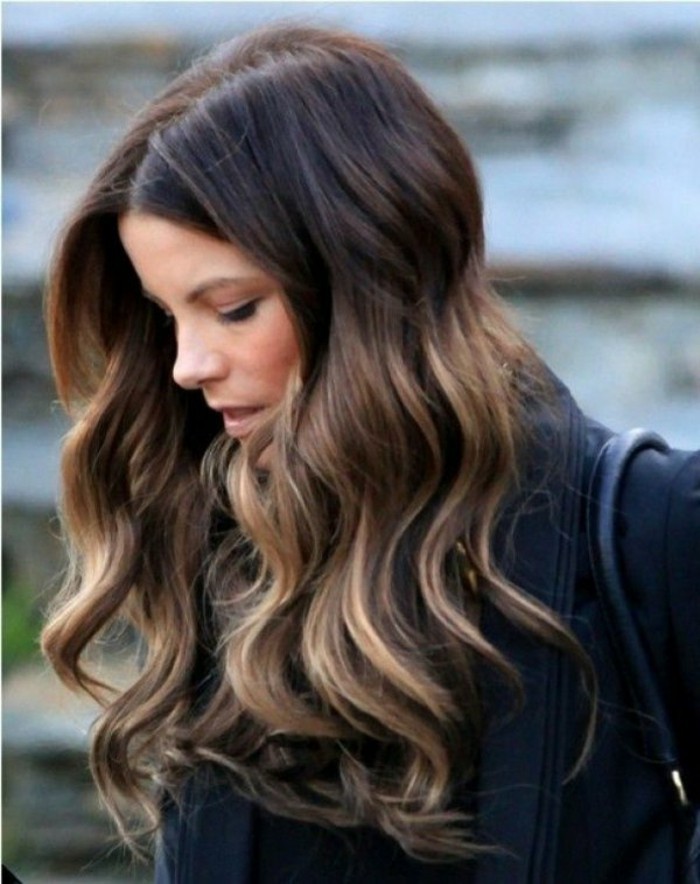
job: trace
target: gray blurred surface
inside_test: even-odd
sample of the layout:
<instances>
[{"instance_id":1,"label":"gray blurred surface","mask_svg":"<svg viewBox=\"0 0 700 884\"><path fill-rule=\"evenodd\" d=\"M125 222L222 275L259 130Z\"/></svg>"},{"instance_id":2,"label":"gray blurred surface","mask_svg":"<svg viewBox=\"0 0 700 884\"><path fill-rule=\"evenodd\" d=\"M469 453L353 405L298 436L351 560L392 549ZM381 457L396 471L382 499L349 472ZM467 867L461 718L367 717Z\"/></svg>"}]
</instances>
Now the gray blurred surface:
<instances>
[{"instance_id":1,"label":"gray blurred surface","mask_svg":"<svg viewBox=\"0 0 700 884\"><path fill-rule=\"evenodd\" d=\"M320 2L183 2L93 3L54 2L42 3L41 12L27 2L3 2L5 44L72 46L78 43L97 41L107 43L154 30L169 40L188 36L206 42L222 39L228 30L245 28L284 17L342 25L386 41L408 40L448 47L480 46L490 51L520 45L549 48L571 44L615 44L627 40L660 40L680 34L697 34L700 28L697 10L692 3L586 3L566 2L542 3L440 2L393 3Z\"/></svg>"},{"instance_id":2,"label":"gray blurred surface","mask_svg":"<svg viewBox=\"0 0 700 884\"><path fill-rule=\"evenodd\" d=\"M179 60L206 44L260 22L287 15L314 23L339 23L388 40L405 55L417 76L440 102L474 147L484 184L490 257L494 262L593 263L698 279L700 258L692 233L700 228L700 8L694 4L368 3L51 3L43 4L5 3L4 35L10 108L6 108L8 165L5 179L7 279L34 277L43 265L60 219L79 194L89 173L136 107L166 81ZM27 68L33 52L46 54L34 79L34 97L41 104L30 110L14 92L16 56L21 51ZM113 47L90 63L89 50L106 42ZM87 94L82 108L69 106L79 87Z\"/></svg>"}]
</instances>

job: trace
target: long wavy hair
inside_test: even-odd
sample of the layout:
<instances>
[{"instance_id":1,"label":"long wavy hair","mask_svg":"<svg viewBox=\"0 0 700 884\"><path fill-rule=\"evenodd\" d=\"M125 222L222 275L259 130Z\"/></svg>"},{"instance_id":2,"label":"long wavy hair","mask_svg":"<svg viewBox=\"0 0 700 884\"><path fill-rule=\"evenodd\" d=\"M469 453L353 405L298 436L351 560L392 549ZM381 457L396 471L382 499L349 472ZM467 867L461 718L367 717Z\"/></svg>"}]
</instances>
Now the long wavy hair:
<instances>
[{"instance_id":1,"label":"long wavy hair","mask_svg":"<svg viewBox=\"0 0 700 884\"><path fill-rule=\"evenodd\" d=\"M574 637L554 615L508 581L494 559L493 534L517 481L529 437L528 404L546 386L540 361L512 326L485 276L481 196L474 167L458 136L399 62L383 49L354 35L279 25L228 42L184 72L139 115L94 180L63 233L50 274L46 318L58 394L75 421L63 449L61 510L71 562L42 638L44 651L64 682L96 695L104 705L90 749L94 777L125 838L131 829L122 798L135 799L158 825L157 783L174 791L205 761L229 772L235 788L279 814L336 826L375 825L411 854L426 859L472 856L481 848L455 795L475 774L483 728L479 671L496 668L518 690L518 673L480 629L480 611L488 603L525 631L587 663ZM244 448L220 433L220 418L207 410L200 392L179 390L170 376L177 342L141 289L118 237L117 218L133 210L155 214L234 243L282 283L302 354L301 371L282 402ZM125 621L136 627L145 648L139 674L129 688L115 695L89 666L90 649L113 624ZM255 467L268 444L275 453L268 470Z\"/></svg>"}]
</instances>

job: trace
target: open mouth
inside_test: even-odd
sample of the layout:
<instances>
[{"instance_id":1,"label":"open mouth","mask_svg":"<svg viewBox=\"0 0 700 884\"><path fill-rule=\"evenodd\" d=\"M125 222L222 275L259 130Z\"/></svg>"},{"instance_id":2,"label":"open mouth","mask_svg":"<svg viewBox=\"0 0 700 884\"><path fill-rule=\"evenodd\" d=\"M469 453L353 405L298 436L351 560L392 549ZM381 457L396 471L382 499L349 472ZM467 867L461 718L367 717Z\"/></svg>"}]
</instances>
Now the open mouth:
<instances>
[{"instance_id":1,"label":"open mouth","mask_svg":"<svg viewBox=\"0 0 700 884\"><path fill-rule=\"evenodd\" d=\"M235 437L241 437L247 435L255 422L258 415L264 410L263 406L256 406L252 407L228 408L222 411L225 432L229 435Z\"/></svg>"}]
</instances>

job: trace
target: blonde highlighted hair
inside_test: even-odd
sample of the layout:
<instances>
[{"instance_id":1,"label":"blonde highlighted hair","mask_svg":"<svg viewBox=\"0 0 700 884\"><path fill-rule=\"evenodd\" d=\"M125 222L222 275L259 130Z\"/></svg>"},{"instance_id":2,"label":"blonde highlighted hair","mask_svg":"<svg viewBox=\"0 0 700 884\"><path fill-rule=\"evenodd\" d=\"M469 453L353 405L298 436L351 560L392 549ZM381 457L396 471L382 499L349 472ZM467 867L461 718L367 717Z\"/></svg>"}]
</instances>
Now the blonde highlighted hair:
<instances>
[{"instance_id":1,"label":"blonde highlighted hair","mask_svg":"<svg viewBox=\"0 0 700 884\"><path fill-rule=\"evenodd\" d=\"M529 441L527 402L546 388L539 360L514 329L485 278L481 198L474 168L459 138L397 60L378 46L348 34L288 26L262 29L226 44L185 72L141 113L99 173L65 230L52 268L46 309L58 393L75 421L63 451L63 519L72 562L43 636L43 649L63 680L98 695L104 704L91 749L96 781L127 838L130 831L120 798L135 799L159 822L153 780L175 791L190 771L206 761L230 772L234 787L278 813L332 825L379 827L412 855L428 859L470 856L479 850L454 791L474 777L483 727L478 672L493 666L517 688L518 674L479 629L480 608L492 604L513 623L570 653L585 668L585 658L571 633L556 617L508 582L493 559L493 535ZM225 439L198 392L178 390L170 377L177 342L145 298L118 238L117 217L131 210L153 213L235 243L282 283L303 354L301 379L245 449ZM115 699L84 663L84 652L109 625L124 618L142 634L148 652L136 682ZM275 458L264 474L254 466L261 451L271 442Z\"/></svg>"}]
</instances>

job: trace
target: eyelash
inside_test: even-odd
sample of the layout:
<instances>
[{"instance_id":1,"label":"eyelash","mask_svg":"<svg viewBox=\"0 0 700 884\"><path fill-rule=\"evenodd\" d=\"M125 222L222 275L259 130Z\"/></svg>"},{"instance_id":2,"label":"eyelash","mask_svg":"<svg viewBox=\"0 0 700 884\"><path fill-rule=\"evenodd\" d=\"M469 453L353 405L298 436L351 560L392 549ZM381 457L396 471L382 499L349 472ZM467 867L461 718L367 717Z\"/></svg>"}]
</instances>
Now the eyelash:
<instances>
[{"instance_id":1,"label":"eyelash","mask_svg":"<svg viewBox=\"0 0 700 884\"><path fill-rule=\"evenodd\" d=\"M254 316L257 310L258 300L254 299L232 310L218 313L218 320L223 324L232 324L246 321ZM163 325L169 327L174 326L174 319L173 314L161 309L160 314Z\"/></svg>"},{"instance_id":2,"label":"eyelash","mask_svg":"<svg viewBox=\"0 0 700 884\"><path fill-rule=\"evenodd\" d=\"M242 322L253 317L257 310L258 302L256 298L232 310L219 313L219 321L225 324L229 324Z\"/></svg>"}]
</instances>

